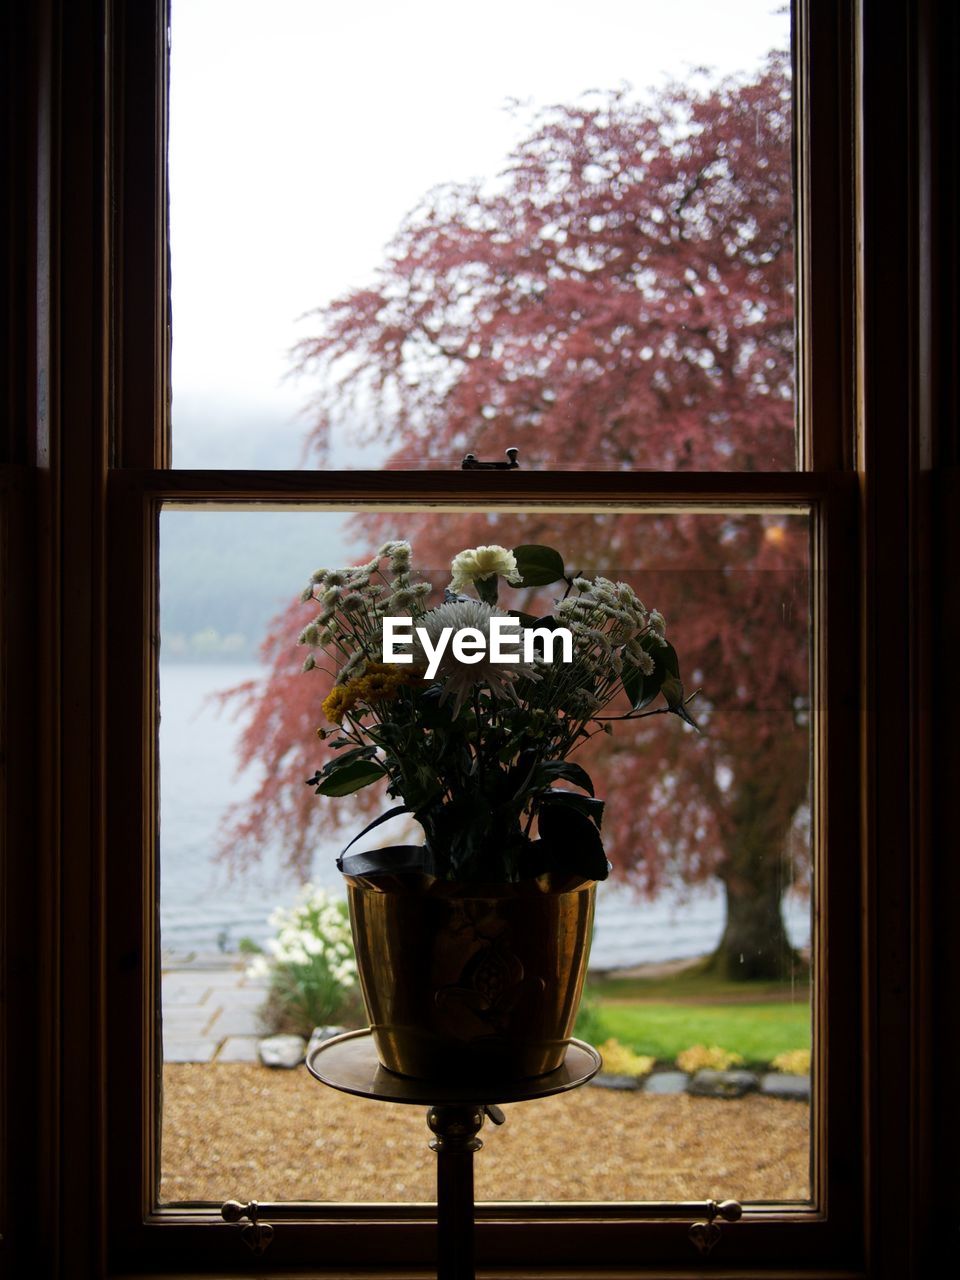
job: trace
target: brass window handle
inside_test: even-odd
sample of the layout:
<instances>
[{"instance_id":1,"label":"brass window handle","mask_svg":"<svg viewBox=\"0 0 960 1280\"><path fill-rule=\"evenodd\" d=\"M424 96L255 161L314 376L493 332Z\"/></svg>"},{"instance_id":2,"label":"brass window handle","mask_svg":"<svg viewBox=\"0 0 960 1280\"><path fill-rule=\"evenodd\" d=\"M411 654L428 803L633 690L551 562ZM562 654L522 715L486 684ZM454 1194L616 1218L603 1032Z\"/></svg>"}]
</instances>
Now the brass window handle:
<instances>
[{"instance_id":1,"label":"brass window handle","mask_svg":"<svg viewBox=\"0 0 960 1280\"><path fill-rule=\"evenodd\" d=\"M517 449L512 447L505 450L507 462L493 461L480 461L474 453L468 453L464 458L461 464L461 470L502 470L517 469L519 466Z\"/></svg>"}]
</instances>

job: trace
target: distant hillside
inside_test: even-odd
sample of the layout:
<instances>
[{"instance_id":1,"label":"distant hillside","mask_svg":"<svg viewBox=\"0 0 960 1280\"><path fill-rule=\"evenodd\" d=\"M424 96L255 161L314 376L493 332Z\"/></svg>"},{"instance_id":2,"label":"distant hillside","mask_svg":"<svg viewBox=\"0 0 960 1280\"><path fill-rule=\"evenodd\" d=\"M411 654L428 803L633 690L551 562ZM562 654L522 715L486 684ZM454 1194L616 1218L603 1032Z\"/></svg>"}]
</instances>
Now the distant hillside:
<instances>
[{"instance_id":1,"label":"distant hillside","mask_svg":"<svg viewBox=\"0 0 960 1280\"><path fill-rule=\"evenodd\" d=\"M345 527L350 517L337 513L262 510L250 511L165 510L161 518L160 591L161 652L163 660L217 661L255 658L271 617L297 597L314 569L352 563L359 557Z\"/></svg>"}]
</instances>

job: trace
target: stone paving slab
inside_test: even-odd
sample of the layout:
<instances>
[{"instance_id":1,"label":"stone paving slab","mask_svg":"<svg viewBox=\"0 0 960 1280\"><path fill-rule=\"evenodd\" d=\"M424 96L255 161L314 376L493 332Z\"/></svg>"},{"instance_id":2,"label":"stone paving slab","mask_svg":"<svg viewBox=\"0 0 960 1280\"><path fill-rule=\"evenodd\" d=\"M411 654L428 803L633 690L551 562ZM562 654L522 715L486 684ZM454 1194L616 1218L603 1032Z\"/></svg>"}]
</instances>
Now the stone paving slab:
<instances>
[{"instance_id":1,"label":"stone paving slab","mask_svg":"<svg viewBox=\"0 0 960 1280\"><path fill-rule=\"evenodd\" d=\"M162 974L161 993L165 1060L180 1062L206 1062L215 1059L226 1061L257 1061L256 1043L260 1032L258 1012L267 993L268 983L261 979L247 979L244 966L231 965L215 969L210 967L169 969Z\"/></svg>"},{"instance_id":2,"label":"stone paving slab","mask_svg":"<svg viewBox=\"0 0 960 1280\"><path fill-rule=\"evenodd\" d=\"M213 1039L196 1038L190 1039L168 1039L165 1035L163 1043L164 1060L170 1062L207 1062L212 1061L220 1043Z\"/></svg>"},{"instance_id":3,"label":"stone paving slab","mask_svg":"<svg viewBox=\"0 0 960 1280\"><path fill-rule=\"evenodd\" d=\"M219 1038L234 1036L256 1036L262 1034L259 1018L254 1009L226 1005L221 1007L207 1029L207 1034Z\"/></svg>"},{"instance_id":4,"label":"stone paving slab","mask_svg":"<svg viewBox=\"0 0 960 1280\"><path fill-rule=\"evenodd\" d=\"M257 1009L264 1001L267 995L266 987L244 985L240 987L218 989L213 992L215 998L225 998L225 992L229 991L229 1007L250 1010Z\"/></svg>"},{"instance_id":5,"label":"stone paving slab","mask_svg":"<svg viewBox=\"0 0 960 1280\"><path fill-rule=\"evenodd\" d=\"M245 1062L254 1063L258 1061L258 1036L229 1036L223 1042L216 1057L216 1062Z\"/></svg>"},{"instance_id":6,"label":"stone paving slab","mask_svg":"<svg viewBox=\"0 0 960 1280\"><path fill-rule=\"evenodd\" d=\"M163 1010L163 1026L172 1038L191 1038L203 1036L220 1011L214 1004L208 1007L200 1006L176 1006Z\"/></svg>"},{"instance_id":7,"label":"stone paving slab","mask_svg":"<svg viewBox=\"0 0 960 1280\"><path fill-rule=\"evenodd\" d=\"M161 984L162 1001L165 1006L193 1005L206 1002L213 989L206 975L195 975L176 974L172 975L164 975ZM203 981L191 980L192 976Z\"/></svg>"}]
</instances>

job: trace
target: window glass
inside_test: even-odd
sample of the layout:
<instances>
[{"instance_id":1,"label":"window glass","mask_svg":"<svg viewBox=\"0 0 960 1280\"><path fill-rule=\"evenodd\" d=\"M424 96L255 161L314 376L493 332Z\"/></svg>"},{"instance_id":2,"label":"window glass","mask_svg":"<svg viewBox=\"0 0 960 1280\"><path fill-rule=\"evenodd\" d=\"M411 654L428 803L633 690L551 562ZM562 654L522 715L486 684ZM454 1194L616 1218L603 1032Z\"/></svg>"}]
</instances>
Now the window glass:
<instances>
[{"instance_id":1,"label":"window glass","mask_svg":"<svg viewBox=\"0 0 960 1280\"><path fill-rule=\"evenodd\" d=\"M482 14L438 0L362 0L339 8L303 0L192 0L173 6L170 129L170 206L173 296L173 459L177 467L457 467L467 451L492 460L515 446L524 469L777 470L795 467L793 198L789 7L776 0L686 0L672 7L636 0L489 2Z\"/></svg>"},{"instance_id":2,"label":"window glass","mask_svg":"<svg viewBox=\"0 0 960 1280\"><path fill-rule=\"evenodd\" d=\"M330 752L316 729L332 727L322 708L333 672L301 670L307 649L296 641L319 607L297 598L315 570L364 563L385 540L409 537L415 565L440 594L457 551L479 545L545 544L561 550L569 576L600 573L632 585L648 607L661 609L701 733L670 715L616 723L579 753L606 805L602 834L614 874L600 888L591 966L577 1034L604 1047L608 1079L565 1097L509 1108L506 1127L489 1131L477 1167L478 1198L495 1200L806 1199L810 1198L811 898L811 769L809 516L800 505L749 510L674 512L623 508L429 511L212 510L166 507L161 515L161 921L164 1075L160 1202L243 1200L430 1201L435 1171L421 1111L344 1097L316 1083L304 1070L260 1066L260 1037L278 1031L308 1035L315 1025L365 1025L349 975L341 975L332 1004L310 968L302 924L290 914L316 890L343 896L335 855L388 802L376 786L333 801L303 785ZM503 604L541 614L562 590L503 588ZM357 849L418 838L414 825L373 832Z\"/></svg>"}]
</instances>

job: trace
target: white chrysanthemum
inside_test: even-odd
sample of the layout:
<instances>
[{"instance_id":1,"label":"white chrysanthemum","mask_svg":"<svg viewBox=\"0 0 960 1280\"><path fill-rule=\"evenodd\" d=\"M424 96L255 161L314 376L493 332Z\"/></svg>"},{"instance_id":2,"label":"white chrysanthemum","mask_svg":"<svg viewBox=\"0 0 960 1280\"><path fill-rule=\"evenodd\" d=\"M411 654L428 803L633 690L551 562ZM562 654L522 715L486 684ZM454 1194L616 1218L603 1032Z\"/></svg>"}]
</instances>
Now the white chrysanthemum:
<instances>
[{"instance_id":1,"label":"white chrysanthemum","mask_svg":"<svg viewBox=\"0 0 960 1280\"><path fill-rule=\"evenodd\" d=\"M640 671L645 676L652 675L655 670L655 663L652 657L643 646L638 643L627 646L627 653Z\"/></svg>"},{"instance_id":2,"label":"white chrysanthemum","mask_svg":"<svg viewBox=\"0 0 960 1280\"><path fill-rule=\"evenodd\" d=\"M437 670L437 677L444 686L441 701L454 698L454 716L458 714L463 703L477 685L486 684L495 696L504 696L518 701L512 685L520 678L540 679L532 665L522 663L495 663L490 660L490 618L495 617L508 617L508 612L479 601L468 600L445 603L426 613L418 620L417 627L425 629L432 646L436 646L444 629L452 627L454 634L464 628L473 628L482 634L486 642L486 651L479 662L468 664L459 662L453 652L452 640L447 644ZM418 638L414 647L414 662L428 665L428 657Z\"/></svg>"},{"instance_id":3,"label":"white chrysanthemum","mask_svg":"<svg viewBox=\"0 0 960 1280\"><path fill-rule=\"evenodd\" d=\"M522 581L514 554L502 546L493 544L465 550L456 555L451 564L452 579L450 586L450 591L459 592L479 580L501 575L512 585L518 585Z\"/></svg>"},{"instance_id":4,"label":"white chrysanthemum","mask_svg":"<svg viewBox=\"0 0 960 1280\"><path fill-rule=\"evenodd\" d=\"M416 601L417 597L411 588L401 588L395 592L387 601L387 606L391 613L402 613L410 607Z\"/></svg>"},{"instance_id":5,"label":"white chrysanthemum","mask_svg":"<svg viewBox=\"0 0 960 1280\"><path fill-rule=\"evenodd\" d=\"M389 540L382 545L377 554L379 558L388 557L397 555L404 556L410 556L412 549L409 541L403 540Z\"/></svg>"}]
</instances>

